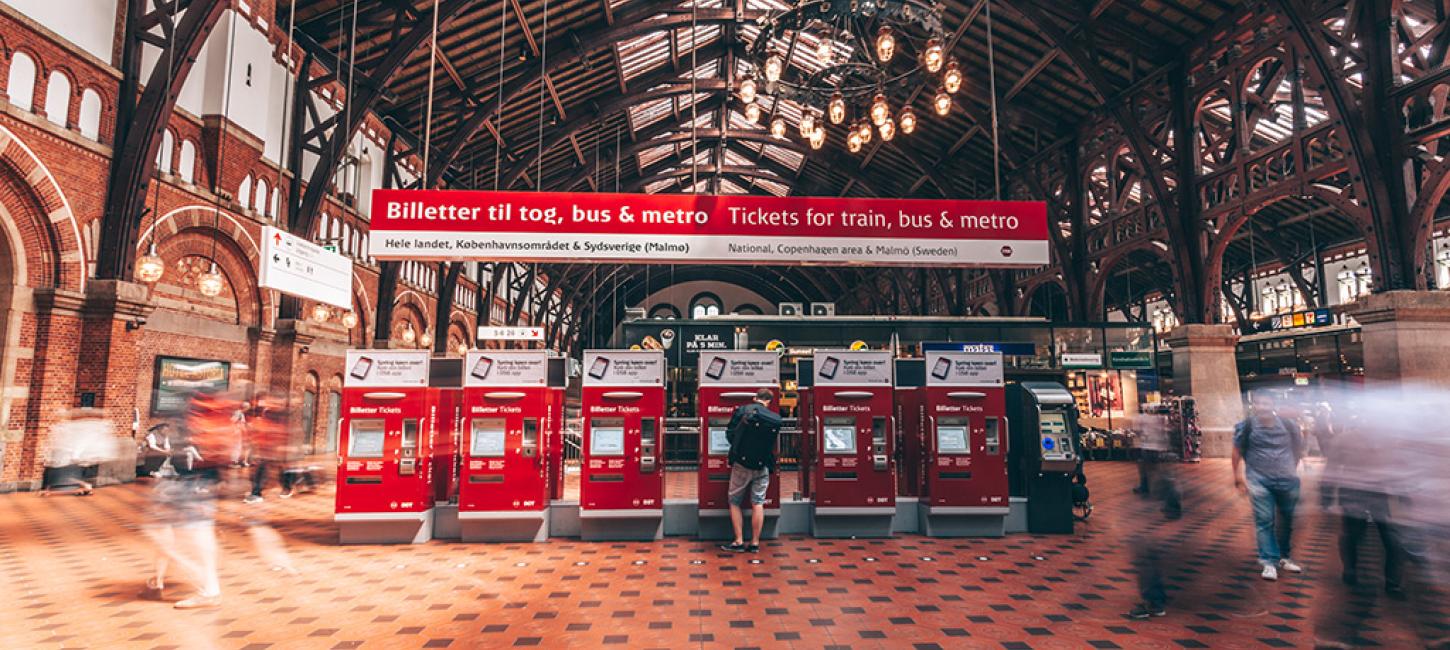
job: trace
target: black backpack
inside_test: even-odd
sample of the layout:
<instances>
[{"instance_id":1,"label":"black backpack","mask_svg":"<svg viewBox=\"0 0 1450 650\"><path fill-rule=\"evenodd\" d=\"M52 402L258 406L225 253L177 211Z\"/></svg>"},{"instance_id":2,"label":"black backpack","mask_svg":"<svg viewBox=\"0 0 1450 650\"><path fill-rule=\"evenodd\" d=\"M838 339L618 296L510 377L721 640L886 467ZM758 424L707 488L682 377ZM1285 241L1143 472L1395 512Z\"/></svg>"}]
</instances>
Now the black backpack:
<instances>
[{"instance_id":1,"label":"black backpack","mask_svg":"<svg viewBox=\"0 0 1450 650\"><path fill-rule=\"evenodd\" d=\"M758 404L753 404L746 406L739 424L739 431L731 441L730 461L752 470L757 470L774 466L777 438L784 419L777 413Z\"/></svg>"}]
</instances>

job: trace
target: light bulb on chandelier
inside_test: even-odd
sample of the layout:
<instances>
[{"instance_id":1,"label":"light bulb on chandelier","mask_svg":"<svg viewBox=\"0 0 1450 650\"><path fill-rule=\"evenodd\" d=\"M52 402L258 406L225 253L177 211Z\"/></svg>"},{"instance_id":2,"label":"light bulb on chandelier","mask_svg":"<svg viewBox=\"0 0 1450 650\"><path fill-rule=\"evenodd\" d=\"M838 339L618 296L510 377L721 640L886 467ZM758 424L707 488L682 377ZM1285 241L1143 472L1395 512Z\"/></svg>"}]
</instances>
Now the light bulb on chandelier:
<instances>
[{"instance_id":1,"label":"light bulb on chandelier","mask_svg":"<svg viewBox=\"0 0 1450 650\"><path fill-rule=\"evenodd\" d=\"M401 338L405 344L411 344L416 340L417 335L411 324L407 324L401 331Z\"/></svg>"},{"instance_id":2,"label":"light bulb on chandelier","mask_svg":"<svg viewBox=\"0 0 1450 650\"><path fill-rule=\"evenodd\" d=\"M782 57L778 55L772 55L767 59L764 72L767 81L773 83L779 81L784 68L784 61Z\"/></svg>"},{"instance_id":3,"label":"light bulb on chandelier","mask_svg":"<svg viewBox=\"0 0 1450 650\"><path fill-rule=\"evenodd\" d=\"M786 128L786 123L782 117L776 116L778 117L773 118L770 125L770 130L771 134L774 138L781 139L785 138Z\"/></svg>"},{"instance_id":4,"label":"light bulb on chandelier","mask_svg":"<svg viewBox=\"0 0 1450 650\"><path fill-rule=\"evenodd\" d=\"M950 95L945 90L941 90L936 95L933 102L933 106L936 113L941 116L946 116L950 111L952 107L952 100Z\"/></svg>"},{"instance_id":5,"label":"light bulb on chandelier","mask_svg":"<svg viewBox=\"0 0 1450 650\"><path fill-rule=\"evenodd\" d=\"M928 41L922 56L922 61L924 66L929 72L936 73L941 69L944 58L943 48L939 39L931 38Z\"/></svg>"},{"instance_id":6,"label":"light bulb on chandelier","mask_svg":"<svg viewBox=\"0 0 1450 650\"><path fill-rule=\"evenodd\" d=\"M816 56L822 64L829 65L832 61L834 54L834 43L828 35L822 35L819 40L816 47Z\"/></svg>"},{"instance_id":7,"label":"light bulb on chandelier","mask_svg":"<svg viewBox=\"0 0 1450 650\"><path fill-rule=\"evenodd\" d=\"M348 311L343 314L340 319L341 323L349 330L357 326L359 321L358 316L354 311Z\"/></svg>"},{"instance_id":8,"label":"light bulb on chandelier","mask_svg":"<svg viewBox=\"0 0 1450 650\"><path fill-rule=\"evenodd\" d=\"M331 319L331 310L327 305L319 303L314 305L312 309L311 316L313 321L319 323L324 323Z\"/></svg>"},{"instance_id":9,"label":"light bulb on chandelier","mask_svg":"<svg viewBox=\"0 0 1450 650\"><path fill-rule=\"evenodd\" d=\"M840 92L836 92L832 96L828 107L829 117L832 124L842 124L846 116L846 107L844 99Z\"/></svg>"},{"instance_id":10,"label":"light bulb on chandelier","mask_svg":"<svg viewBox=\"0 0 1450 650\"><path fill-rule=\"evenodd\" d=\"M863 120L858 123L857 130L857 134L863 145L871 142L873 130L871 124L867 121Z\"/></svg>"},{"instance_id":11,"label":"light bulb on chandelier","mask_svg":"<svg viewBox=\"0 0 1450 650\"><path fill-rule=\"evenodd\" d=\"M884 94L879 93L874 96L870 111L870 115L872 123L878 126L882 124L889 118L890 110L885 98Z\"/></svg>"},{"instance_id":12,"label":"light bulb on chandelier","mask_svg":"<svg viewBox=\"0 0 1450 650\"><path fill-rule=\"evenodd\" d=\"M847 147L850 152L854 153L859 151L862 146L862 141L857 131L853 129L847 137Z\"/></svg>"},{"instance_id":13,"label":"light bulb on chandelier","mask_svg":"<svg viewBox=\"0 0 1450 650\"><path fill-rule=\"evenodd\" d=\"M761 110L758 104L754 103L746 104L745 112L744 114L747 120L751 123L758 123L761 115Z\"/></svg>"},{"instance_id":14,"label":"light bulb on chandelier","mask_svg":"<svg viewBox=\"0 0 1450 650\"><path fill-rule=\"evenodd\" d=\"M135 265L135 278L141 282L149 284L159 281L163 275L165 269L164 262L156 251L155 245L153 242L146 253L138 258Z\"/></svg>"},{"instance_id":15,"label":"light bulb on chandelier","mask_svg":"<svg viewBox=\"0 0 1450 650\"><path fill-rule=\"evenodd\" d=\"M210 297L218 296L221 292L224 286L223 276L219 273L214 261L207 272L202 274L198 277L197 284L198 291L205 296Z\"/></svg>"},{"instance_id":16,"label":"light bulb on chandelier","mask_svg":"<svg viewBox=\"0 0 1450 650\"><path fill-rule=\"evenodd\" d=\"M826 140L826 133L824 127L818 125L810 134L809 139L810 145L813 150L818 150L822 148Z\"/></svg>"},{"instance_id":17,"label":"light bulb on chandelier","mask_svg":"<svg viewBox=\"0 0 1450 650\"><path fill-rule=\"evenodd\" d=\"M803 114L799 126L799 132L802 138L808 138L812 136L817 126L817 120L813 109L807 109Z\"/></svg>"},{"instance_id":18,"label":"light bulb on chandelier","mask_svg":"<svg viewBox=\"0 0 1450 650\"><path fill-rule=\"evenodd\" d=\"M905 134L910 134L915 130L916 124L916 117L911 107L903 107L899 120L900 131Z\"/></svg>"},{"instance_id":19,"label":"light bulb on chandelier","mask_svg":"<svg viewBox=\"0 0 1450 650\"><path fill-rule=\"evenodd\" d=\"M895 39L893 31L890 26L882 26L878 32L875 43L876 47L876 52L878 60L883 63L889 62L894 55L895 49Z\"/></svg>"},{"instance_id":20,"label":"light bulb on chandelier","mask_svg":"<svg viewBox=\"0 0 1450 650\"><path fill-rule=\"evenodd\" d=\"M943 86L947 93L954 94L960 89L963 81L963 77L959 64L956 60L952 60L947 64L947 68L943 78Z\"/></svg>"},{"instance_id":21,"label":"light bulb on chandelier","mask_svg":"<svg viewBox=\"0 0 1450 650\"><path fill-rule=\"evenodd\" d=\"M433 340L432 336L429 332L425 330L418 339L419 346L423 348L431 348Z\"/></svg>"},{"instance_id":22,"label":"light bulb on chandelier","mask_svg":"<svg viewBox=\"0 0 1450 650\"><path fill-rule=\"evenodd\" d=\"M751 76L746 76L740 81L738 90L741 101L747 104L751 104L755 102L757 94L757 88L756 81Z\"/></svg>"},{"instance_id":23,"label":"light bulb on chandelier","mask_svg":"<svg viewBox=\"0 0 1450 650\"><path fill-rule=\"evenodd\" d=\"M888 142L892 140L896 132L896 124L889 118L879 125L879 131L883 141Z\"/></svg>"}]
</instances>

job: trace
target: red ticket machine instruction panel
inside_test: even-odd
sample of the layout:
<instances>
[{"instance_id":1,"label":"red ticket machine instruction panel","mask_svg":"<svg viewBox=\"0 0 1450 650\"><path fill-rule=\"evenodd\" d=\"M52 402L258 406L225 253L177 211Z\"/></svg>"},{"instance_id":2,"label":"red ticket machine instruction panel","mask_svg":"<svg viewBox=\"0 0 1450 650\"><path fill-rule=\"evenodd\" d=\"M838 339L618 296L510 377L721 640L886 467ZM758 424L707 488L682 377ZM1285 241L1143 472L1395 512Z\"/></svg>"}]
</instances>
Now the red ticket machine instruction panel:
<instances>
[{"instance_id":1,"label":"red ticket machine instruction panel","mask_svg":"<svg viewBox=\"0 0 1450 650\"><path fill-rule=\"evenodd\" d=\"M662 351L591 350L584 353L583 366L581 415L583 419L582 462L580 508L582 517L616 517L621 518L661 516L663 508L663 435L665 360Z\"/></svg>"},{"instance_id":2,"label":"red ticket machine instruction panel","mask_svg":"<svg viewBox=\"0 0 1450 650\"><path fill-rule=\"evenodd\" d=\"M548 504L547 444L551 395L547 383L549 358L545 350L527 351L478 350L467 353L464 363L463 411L461 444L460 513L541 512Z\"/></svg>"},{"instance_id":3,"label":"red ticket machine instruction panel","mask_svg":"<svg viewBox=\"0 0 1450 650\"><path fill-rule=\"evenodd\" d=\"M772 392L771 409L779 410L780 355L773 351L711 351L699 353L698 396L697 406L702 434L699 439L698 505L701 517L728 513L727 491L731 468L728 461L729 445L727 427L735 410L753 401L759 389L765 388ZM765 507L770 510L779 508L780 477L771 477Z\"/></svg>"},{"instance_id":4,"label":"red ticket machine instruction panel","mask_svg":"<svg viewBox=\"0 0 1450 650\"><path fill-rule=\"evenodd\" d=\"M420 513L433 507L431 440L433 429L428 391L429 355L428 351L388 350L348 350L343 388L335 510L339 520L365 515Z\"/></svg>"},{"instance_id":5,"label":"red ticket machine instruction panel","mask_svg":"<svg viewBox=\"0 0 1450 650\"><path fill-rule=\"evenodd\" d=\"M463 392L460 386L441 386L436 371L429 387L430 416L433 422L432 463L433 495L436 503L450 503L457 496L459 472L458 457L461 420L461 405ZM440 364L432 363L435 370Z\"/></svg>"},{"instance_id":6,"label":"red ticket machine instruction panel","mask_svg":"<svg viewBox=\"0 0 1450 650\"><path fill-rule=\"evenodd\" d=\"M811 477L817 513L828 514L831 510L894 509L896 493L894 443L893 358L887 351L863 351L821 350L814 353L811 395L816 442L816 465Z\"/></svg>"},{"instance_id":7,"label":"red ticket machine instruction panel","mask_svg":"<svg viewBox=\"0 0 1450 650\"><path fill-rule=\"evenodd\" d=\"M917 497L922 495L924 479L924 434L926 417L924 412L925 392L924 386L901 386L899 381L894 394L896 413L896 421L899 426L898 442L900 446L898 453L899 460L897 468L897 487L899 495Z\"/></svg>"},{"instance_id":8,"label":"red ticket machine instruction panel","mask_svg":"<svg viewBox=\"0 0 1450 650\"><path fill-rule=\"evenodd\" d=\"M926 453L925 496L933 512L963 514L1006 514L1009 507L1007 469L1007 428L1002 359L1001 353L931 351L926 354L927 383L925 447Z\"/></svg>"},{"instance_id":9,"label":"red ticket machine instruction panel","mask_svg":"<svg viewBox=\"0 0 1450 650\"><path fill-rule=\"evenodd\" d=\"M564 471L564 443L563 434L565 419L565 410L569 359L561 357L551 357L549 361L548 394L548 414L545 427L545 445L547 465L547 476L550 498L555 500L563 499L565 486Z\"/></svg>"}]
</instances>

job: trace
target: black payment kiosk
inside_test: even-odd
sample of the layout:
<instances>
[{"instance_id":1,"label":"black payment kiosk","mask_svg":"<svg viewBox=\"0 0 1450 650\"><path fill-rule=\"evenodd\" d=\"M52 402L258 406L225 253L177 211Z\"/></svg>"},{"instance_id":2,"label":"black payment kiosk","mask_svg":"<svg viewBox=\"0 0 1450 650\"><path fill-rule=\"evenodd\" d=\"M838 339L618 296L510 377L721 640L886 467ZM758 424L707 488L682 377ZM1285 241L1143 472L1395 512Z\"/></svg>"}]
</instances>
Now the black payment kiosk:
<instances>
[{"instance_id":1,"label":"black payment kiosk","mask_svg":"<svg viewBox=\"0 0 1450 650\"><path fill-rule=\"evenodd\" d=\"M1074 398L1063 385L1052 382L1022 382L1006 385L1006 405L1009 421L1009 485L1012 496L1026 496L1028 531L1032 533L1073 533L1071 481L1080 461L1080 437Z\"/></svg>"}]
</instances>

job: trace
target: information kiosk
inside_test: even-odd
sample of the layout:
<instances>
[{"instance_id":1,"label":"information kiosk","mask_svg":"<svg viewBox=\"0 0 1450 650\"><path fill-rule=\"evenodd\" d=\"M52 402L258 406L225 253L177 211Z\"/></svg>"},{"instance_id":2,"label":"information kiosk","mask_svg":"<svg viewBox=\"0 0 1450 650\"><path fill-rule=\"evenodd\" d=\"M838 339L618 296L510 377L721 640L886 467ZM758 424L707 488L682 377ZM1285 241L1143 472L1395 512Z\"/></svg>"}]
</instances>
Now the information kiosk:
<instances>
[{"instance_id":1,"label":"information kiosk","mask_svg":"<svg viewBox=\"0 0 1450 650\"><path fill-rule=\"evenodd\" d=\"M722 539L733 537L727 496L731 467L728 460L729 444L726 429L736 408L752 402L759 388L769 389L773 395L771 408L779 410L779 354L772 351L711 351L699 353L698 394L697 408L700 419L698 490L699 525L698 536L704 539ZM766 521L762 536L775 538L775 527L780 511L780 476L772 473L765 503ZM747 504L745 511L747 526L750 509Z\"/></svg>"},{"instance_id":2,"label":"information kiosk","mask_svg":"<svg viewBox=\"0 0 1450 650\"><path fill-rule=\"evenodd\" d=\"M1010 509L1008 485L1006 432L1007 427L1002 354L948 351L927 351L926 355L925 446L925 467L922 499L920 506L924 533L935 537L1002 536Z\"/></svg>"},{"instance_id":3,"label":"information kiosk","mask_svg":"<svg viewBox=\"0 0 1450 650\"><path fill-rule=\"evenodd\" d=\"M1074 397L1063 385L1050 382L1023 382L1007 386L1007 410L1012 423L1009 462L1011 470L1015 475L1013 493L1020 493L1028 499L1027 508L1028 531L1032 533L1073 533L1071 481L1080 461L1080 439Z\"/></svg>"},{"instance_id":4,"label":"information kiosk","mask_svg":"<svg viewBox=\"0 0 1450 650\"><path fill-rule=\"evenodd\" d=\"M888 351L861 351L827 350L814 353L812 397L814 425L817 432L816 463L812 473L814 504L812 531L816 537L890 537L896 508L896 483L894 467L893 382L893 358Z\"/></svg>"},{"instance_id":5,"label":"information kiosk","mask_svg":"<svg viewBox=\"0 0 1450 650\"><path fill-rule=\"evenodd\" d=\"M459 500L459 516L462 541L544 541L548 537L547 512L548 500L548 423L551 395L548 386L548 354L546 350L518 351L479 350L465 355L463 432L461 450L462 467Z\"/></svg>"},{"instance_id":6,"label":"information kiosk","mask_svg":"<svg viewBox=\"0 0 1450 650\"><path fill-rule=\"evenodd\" d=\"M431 442L433 427L428 396L429 372L429 352L425 350L347 350L343 392L334 518L338 526L340 543L421 543L431 539L434 498L432 483Z\"/></svg>"},{"instance_id":7,"label":"information kiosk","mask_svg":"<svg viewBox=\"0 0 1450 650\"><path fill-rule=\"evenodd\" d=\"M662 351L591 350L584 353L582 392L583 439L580 510L580 533L584 540L654 540L662 535L664 485L661 437L663 433L665 361Z\"/></svg>"}]
</instances>

